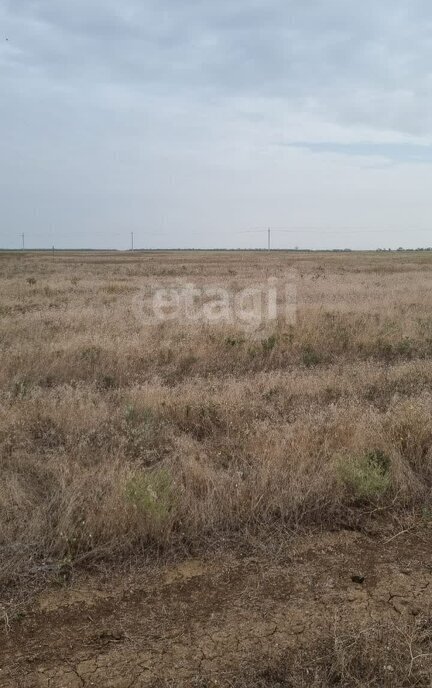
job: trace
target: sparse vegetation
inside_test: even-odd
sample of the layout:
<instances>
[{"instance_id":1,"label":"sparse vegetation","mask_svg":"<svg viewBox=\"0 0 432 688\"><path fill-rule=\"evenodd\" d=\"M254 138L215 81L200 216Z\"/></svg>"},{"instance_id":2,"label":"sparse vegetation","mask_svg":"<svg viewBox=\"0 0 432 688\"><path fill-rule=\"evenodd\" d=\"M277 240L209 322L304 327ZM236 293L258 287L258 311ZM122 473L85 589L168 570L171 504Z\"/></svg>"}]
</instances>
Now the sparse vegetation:
<instances>
[{"instance_id":1,"label":"sparse vegetation","mask_svg":"<svg viewBox=\"0 0 432 688\"><path fill-rule=\"evenodd\" d=\"M2 346L0 434L2 473L0 500L3 581L24 572L37 561L132 551L138 541L166 547L180 539L192 542L247 528L257 531L277 525L295 527L337 522L350 525L357 509L380 503L402 518L405 511L426 509L432 481L432 384L430 296L430 254L291 254L83 254L5 254L1 254L3 315L0 324ZM184 321L146 322L135 302L158 279L164 287L179 275L199 284L219 284L221 274L238 287L252 283L256 275L283 277L285 269L298 268L298 316L295 324L280 321L253 333L234 325L207 325Z\"/></svg>"},{"instance_id":2,"label":"sparse vegetation","mask_svg":"<svg viewBox=\"0 0 432 688\"><path fill-rule=\"evenodd\" d=\"M0 442L2 478L0 493L0 580L6 586L24 586L51 570L51 580L68 585L80 563L115 566L131 554L189 552L241 541L272 552L272 539L309 529L396 529L396 534L417 523L429 528L432 479L432 384L431 253L314 254L310 253L211 253L60 254L0 254L2 365L0 369ZM231 686L338 685L429 685L423 655L429 653L429 635L420 627L410 645L397 629L388 642L378 631L328 645L317 654L274 659L230 676ZM199 285L219 284L222 278L235 289L270 276L280 278L295 267L298 271L296 323L279 320L252 332L235 323L215 325L184 320L146 321L150 285L170 286L179 276ZM387 642L399 648L396 654L381 652Z\"/></svg>"},{"instance_id":3,"label":"sparse vegetation","mask_svg":"<svg viewBox=\"0 0 432 688\"><path fill-rule=\"evenodd\" d=\"M172 509L174 500L172 481L169 473L162 469L146 473L142 472L136 474L127 481L126 488L126 498L133 506L140 513L153 525L160 527L166 525Z\"/></svg>"}]
</instances>

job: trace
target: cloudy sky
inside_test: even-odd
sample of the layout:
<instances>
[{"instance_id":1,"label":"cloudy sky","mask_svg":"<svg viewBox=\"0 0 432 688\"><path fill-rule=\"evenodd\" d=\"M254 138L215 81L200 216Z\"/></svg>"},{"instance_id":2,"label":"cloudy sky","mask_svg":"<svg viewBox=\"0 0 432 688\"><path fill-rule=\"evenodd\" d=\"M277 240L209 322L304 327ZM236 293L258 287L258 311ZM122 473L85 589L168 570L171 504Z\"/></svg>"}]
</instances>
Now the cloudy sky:
<instances>
[{"instance_id":1,"label":"cloudy sky","mask_svg":"<svg viewBox=\"0 0 432 688\"><path fill-rule=\"evenodd\" d=\"M387 247L432 245L432 7L428 0L165 0L0 0L0 135L2 164L0 172L0 246L19 247L23 231L27 246L128 248L132 231L138 247L232 247L265 246L266 233L241 233L270 226L291 231L274 233L274 247Z\"/></svg>"}]
</instances>

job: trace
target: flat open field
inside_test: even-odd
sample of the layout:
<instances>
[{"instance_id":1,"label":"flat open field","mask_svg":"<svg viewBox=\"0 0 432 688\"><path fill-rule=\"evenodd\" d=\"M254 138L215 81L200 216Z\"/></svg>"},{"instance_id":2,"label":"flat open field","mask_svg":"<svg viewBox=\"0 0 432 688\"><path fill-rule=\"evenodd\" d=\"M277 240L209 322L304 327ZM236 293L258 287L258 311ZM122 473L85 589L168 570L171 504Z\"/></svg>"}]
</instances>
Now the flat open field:
<instances>
[{"instance_id":1,"label":"flat open field","mask_svg":"<svg viewBox=\"0 0 432 688\"><path fill-rule=\"evenodd\" d=\"M0 253L0 548L1 688L180 686L261 686L432 686L432 252L316 253L287 252L9 253ZM277 295L277 318L251 318L225 302L223 317L216 318L211 288L225 289L229 297L256 286ZM193 293L192 312L179 314L175 300L160 307L160 288Z\"/></svg>"}]
</instances>

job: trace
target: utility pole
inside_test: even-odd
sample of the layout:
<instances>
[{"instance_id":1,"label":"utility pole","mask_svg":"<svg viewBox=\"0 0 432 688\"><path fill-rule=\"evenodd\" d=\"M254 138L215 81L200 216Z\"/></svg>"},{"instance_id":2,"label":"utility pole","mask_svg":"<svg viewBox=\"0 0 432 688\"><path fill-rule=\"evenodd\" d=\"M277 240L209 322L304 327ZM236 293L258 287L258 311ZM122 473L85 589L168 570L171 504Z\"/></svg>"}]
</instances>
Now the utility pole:
<instances>
[{"instance_id":1,"label":"utility pole","mask_svg":"<svg viewBox=\"0 0 432 688\"><path fill-rule=\"evenodd\" d=\"M271 230L269 227L267 231L268 235L268 251L272 250L271 249Z\"/></svg>"},{"instance_id":2,"label":"utility pole","mask_svg":"<svg viewBox=\"0 0 432 688\"><path fill-rule=\"evenodd\" d=\"M24 233L21 234L22 242L22 251L24 251L25 247L25 237Z\"/></svg>"},{"instance_id":3,"label":"utility pole","mask_svg":"<svg viewBox=\"0 0 432 688\"><path fill-rule=\"evenodd\" d=\"M134 251L134 234L135 233L131 232L131 251Z\"/></svg>"}]
</instances>

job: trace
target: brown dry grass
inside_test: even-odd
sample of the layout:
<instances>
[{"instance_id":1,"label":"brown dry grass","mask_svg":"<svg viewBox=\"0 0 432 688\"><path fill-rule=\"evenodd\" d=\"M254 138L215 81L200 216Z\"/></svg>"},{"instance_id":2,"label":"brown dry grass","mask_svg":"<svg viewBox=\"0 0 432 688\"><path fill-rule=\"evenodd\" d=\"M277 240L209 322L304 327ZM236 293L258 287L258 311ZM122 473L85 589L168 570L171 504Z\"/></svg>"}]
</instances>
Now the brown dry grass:
<instances>
[{"instance_id":1,"label":"brown dry grass","mask_svg":"<svg viewBox=\"0 0 432 688\"><path fill-rule=\"evenodd\" d=\"M432 476L432 255L428 253L368 254L238 253L160 253L134 254L0 254L0 335L2 362L0 373L0 437L2 477L0 488L0 569L2 582L39 570L61 570L82 559L109 558L148 548L189 547L223 537L310 525L363 525L368 513L383 513L401 523L407 514L428 518ZM145 324L134 305L144 289L156 281L167 286L181 277L199 285L220 284L237 288L273 276L281 278L291 269L297 269L298 319L294 326L282 321L259 334L240 331L234 326L195 325L185 322Z\"/></svg>"}]
</instances>

